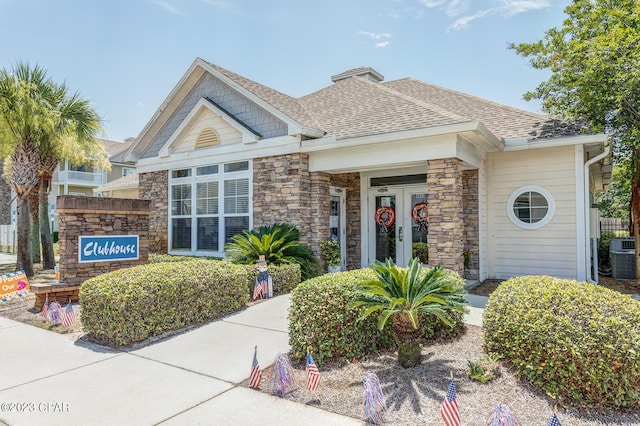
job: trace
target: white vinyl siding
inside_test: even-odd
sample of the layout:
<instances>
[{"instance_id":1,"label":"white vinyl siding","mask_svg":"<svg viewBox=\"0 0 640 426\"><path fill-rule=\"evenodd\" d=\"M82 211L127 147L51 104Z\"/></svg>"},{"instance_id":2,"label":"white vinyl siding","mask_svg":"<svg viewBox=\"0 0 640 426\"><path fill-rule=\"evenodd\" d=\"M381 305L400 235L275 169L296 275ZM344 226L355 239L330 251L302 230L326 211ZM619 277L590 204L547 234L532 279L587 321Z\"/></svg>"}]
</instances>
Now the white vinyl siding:
<instances>
[{"instance_id":1,"label":"white vinyl siding","mask_svg":"<svg viewBox=\"0 0 640 426\"><path fill-rule=\"evenodd\" d=\"M531 150L525 155L519 152L490 153L487 163L488 190L487 205L488 211L489 257L489 277L501 279L521 275L550 275L560 277L575 278L577 263L576 242L576 173L574 169L574 147L565 147ZM515 224L509 219L507 211L509 197L519 188L532 185L541 187L550 193L555 202L555 212L550 222L538 229L523 229Z\"/></svg>"}]
</instances>

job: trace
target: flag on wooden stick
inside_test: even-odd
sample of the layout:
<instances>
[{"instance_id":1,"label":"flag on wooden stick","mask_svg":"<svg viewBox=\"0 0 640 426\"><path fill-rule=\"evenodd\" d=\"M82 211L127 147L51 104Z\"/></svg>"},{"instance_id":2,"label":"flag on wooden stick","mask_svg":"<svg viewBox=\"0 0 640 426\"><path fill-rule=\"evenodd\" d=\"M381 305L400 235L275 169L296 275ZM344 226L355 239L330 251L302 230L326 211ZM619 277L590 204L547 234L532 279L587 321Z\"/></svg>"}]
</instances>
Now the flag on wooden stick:
<instances>
[{"instance_id":1,"label":"flag on wooden stick","mask_svg":"<svg viewBox=\"0 0 640 426\"><path fill-rule=\"evenodd\" d=\"M249 386L255 389L259 389L261 383L262 375L262 371L259 365L257 358L257 345L255 348L251 372L249 380Z\"/></svg>"},{"instance_id":2,"label":"flag on wooden stick","mask_svg":"<svg viewBox=\"0 0 640 426\"><path fill-rule=\"evenodd\" d=\"M561 426L561 424L558 419L556 413L554 413L548 425L549 426Z\"/></svg>"},{"instance_id":3,"label":"flag on wooden stick","mask_svg":"<svg viewBox=\"0 0 640 426\"><path fill-rule=\"evenodd\" d=\"M320 377L319 371L309 351L306 356L306 366L305 370L307 375L306 385L306 389L310 391L315 391L319 385Z\"/></svg>"},{"instance_id":4,"label":"flag on wooden stick","mask_svg":"<svg viewBox=\"0 0 640 426\"><path fill-rule=\"evenodd\" d=\"M365 413L370 423L376 425L380 425L384 424L384 414L386 410L386 403L382 388L380 384L379 379L375 373L368 370L363 381L364 392L363 397L363 402Z\"/></svg>"},{"instance_id":5,"label":"flag on wooden stick","mask_svg":"<svg viewBox=\"0 0 640 426\"><path fill-rule=\"evenodd\" d=\"M458 405L456 397L456 386L452 378L449 384L448 389L443 402L441 406L440 413L443 419L446 426L459 426L461 425Z\"/></svg>"},{"instance_id":6,"label":"flag on wooden stick","mask_svg":"<svg viewBox=\"0 0 640 426\"><path fill-rule=\"evenodd\" d=\"M263 289L261 283L258 281L257 280L254 287L254 291L252 299L254 300L260 298L263 292Z\"/></svg>"},{"instance_id":7,"label":"flag on wooden stick","mask_svg":"<svg viewBox=\"0 0 640 426\"><path fill-rule=\"evenodd\" d=\"M48 309L48 296L47 294L45 302L42 307L41 311L39 315L44 319L48 318L47 317Z\"/></svg>"},{"instance_id":8,"label":"flag on wooden stick","mask_svg":"<svg viewBox=\"0 0 640 426\"><path fill-rule=\"evenodd\" d=\"M71 299L70 298L67 305L65 308L64 313L62 317L62 325L67 328L71 326L75 321L75 314L71 303Z\"/></svg>"}]
</instances>

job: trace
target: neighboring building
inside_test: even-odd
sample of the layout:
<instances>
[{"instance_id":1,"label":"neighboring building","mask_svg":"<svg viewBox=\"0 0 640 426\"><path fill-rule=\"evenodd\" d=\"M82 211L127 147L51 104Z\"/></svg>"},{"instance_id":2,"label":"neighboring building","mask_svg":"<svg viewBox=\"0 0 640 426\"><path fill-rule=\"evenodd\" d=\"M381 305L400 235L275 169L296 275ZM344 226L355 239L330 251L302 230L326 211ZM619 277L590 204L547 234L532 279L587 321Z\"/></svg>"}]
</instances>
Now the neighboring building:
<instances>
[{"instance_id":1,"label":"neighboring building","mask_svg":"<svg viewBox=\"0 0 640 426\"><path fill-rule=\"evenodd\" d=\"M131 145L135 140L134 138L128 138L124 143L100 139L97 139L104 147L112 167L109 173L101 169L95 169L90 166L78 166L70 164L66 161L59 164L58 168L53 178L51 192L53 199L59 195L78 195L93 196L93 189L119 178L129 173L135 172L135 164L131 162L126 162L122 161L122 155Z\"/></svg>"},{"instance_id":2,"label":"neighboring building","mask_svg":"<svg viewBox=\"0 0 640 426\"><path fill-rule=\"evenodd\" d=\"M123 142L119 142L101 139L97 139L104 147L107 155L111 164L111 171L107 172L101 169L95 169L90 166L78 166L70 164L66 161L59 164L52 181L52 187L49 198L51 205L55 206L56 197L60 195L73 195L94 196L94 189L114 180L118 179L131 173L135 173L135 163L122 160L122 156L135 140L135 138L128 138ZM57 228L54 222L54 230Z\"/></svg>"},{"instance_id":3,"label":"neighboring building","mask_svg":"<svg viewBox=\"0 0 640 426\"><path fill-rule=\"evenodd\" d=\"M139 198L139 190L138 186L139 182L138 178L138 174L134 172L135 173L129 173L104 185L93 189L94 196L117 198L127 198L134 199Z\"/></svg>"},{"instance_id":4,"label":"neighboring building","mask_svg":"<svg viewBox=\"0 0 640 426\"><path fill-rule=\"evenodd\" d=\"M408 78L383 83L383 75L370 68L356 68L334 76L329 87L296 99L198 58L184 75L123 157L138 164L140 197L152 200L152 250L180 254L223 256L225 241L241 231L280 221L299 227L305 241L318 253L319 240L334 238L341 243L344 269L366 266L376 259L390 258L405 266L418 243L428 243L430 265L442 263L471 279L505 278L517 275L544 274L583 280L592 278L592 238L596 238L591 209L594 193L607 185L610 158L604 134L582 134L579 128L539 114L527 112Z\"/></svg>"}]
</instances>

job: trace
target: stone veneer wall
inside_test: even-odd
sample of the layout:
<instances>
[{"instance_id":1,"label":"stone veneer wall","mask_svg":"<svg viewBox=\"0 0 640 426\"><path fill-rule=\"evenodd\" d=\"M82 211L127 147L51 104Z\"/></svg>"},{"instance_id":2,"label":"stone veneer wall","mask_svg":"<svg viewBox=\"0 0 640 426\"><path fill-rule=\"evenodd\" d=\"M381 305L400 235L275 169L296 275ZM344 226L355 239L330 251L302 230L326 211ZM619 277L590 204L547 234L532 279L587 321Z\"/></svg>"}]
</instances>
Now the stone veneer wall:
<instances>
[{"instance_id":1,"label":"stone veneer wall","mask_svg":"<svg viewBox=\"0 0 640 426\"><path fill-rule=\"evenodd\" d=\"M346 253L347 261L346 266L348 270L361 268L361 225L362 221L360 217L361 206L360 205L360 177L358 173L345 173L339 174L331 175L330 182L331 186L346 188L346 216L344 220L346 221L346 240L347 248ZM328 218L328 212L326 217Z\"/></svg>"},{"instance_id":2,"label":"stone veneer wall","mask_svg":"<svg viewBox=\"0 0 640 426\"><path fill-rule=\"evenodd\" d=\"M59 215L59 247L60 257L59 264L61 281L68 286L77 285L90 278L117 269L147 263L149 250L149 228L150 200L122 199L77 196L67 196L58 196L56 203L56 211ZM80 235L139 235L139 255L137 260L106 262L98 262L78 263L78 240Z\"/></svg>"},{"instance_id":3,"label":"stone veneer wall","mask_svg":"<svg viewBox=\"0 0 640 426\"><path fill-rule=\"evenodd\" d=\"M469 252L469 265L465 272L465 279L479 280L479 210L478 187L478 169L474 170L465 170L462 174L463 185L462 194L463 198L464 226L464 250Z\"/></svg>"},{"instance_id":4,"label":"stone veneer wall","mask_svg":"<svg viewBox=\"0 0 640 426\"><path fill-rule=\"evenodd\" d=\"M429 228L428 238L429 252L429 265L435 265L443 263L446 268L454 270L463 276L464 272L463 259L465 228L462 196L463 184L462 173L459 159L453 158L429 160L427 173Z\"/></svg>"},{"instance_id":5,"label":"stone veneer wall","mask_svg":"<svg viewBox=\"0 0 640 426\"><path fill-rule=\"evenodd\" d=\"M320 213L311 209L311 195L312 177L309 171L308 154L289 154L285 155L260 158L253 161L253 228L276 223L287 223L297 227L301 233L301 242L314 246L314 242L312 236L312 217ZM323 185L319 176L314 176L312 184L316 187ZM318 205L318 201L314 201L314 205Z\"/></svg>"},{"instance_id":6,"label":"stone veneer wall","mask_svg":"<svg viewBox=\"0 0 640 426\"><path fill-rule=\"evenodd\" d=\"M168 185L168 171L158 171L160 172L143 173L139 175L139 198L151 201L151 214L149 228L150 237L149 244L149 251L155 253L167 253L168 249L168 204L169 200Z\"/></svg>"},{"instance_id":7,"label":"stone veneer wall","mask_svg":"<svg viewBox=\"0 0 640 426\"><path fill-rule=\"evenodd\" d=\"M311 172L311 184L309 190L309 205L313 213L305 219L310 221L311 226L310 245L317 257L321 259L320 250L320 241L329 239L330 191L330 175L319 172Z\"/></svg>"}]
</instances>

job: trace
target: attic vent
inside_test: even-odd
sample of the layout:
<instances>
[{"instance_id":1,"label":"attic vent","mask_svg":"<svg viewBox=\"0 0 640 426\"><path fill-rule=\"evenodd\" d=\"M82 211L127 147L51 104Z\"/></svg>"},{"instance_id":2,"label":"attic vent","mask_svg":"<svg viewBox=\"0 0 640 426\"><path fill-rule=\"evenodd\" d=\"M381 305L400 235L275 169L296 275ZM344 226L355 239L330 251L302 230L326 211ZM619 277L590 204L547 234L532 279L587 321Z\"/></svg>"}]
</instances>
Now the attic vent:
<instances>
[{"instance_id":1,"label":"attic vent","mask_svg":"<svg viewBox=\"0 0 640 426\"><path fill-rule=\"evenodd\" d=\"M208 147L220 144L220 140L217 132L211 128L207 128L202 130L198 136L196 142L195 149Z\"/></svg>"}]
</instances>

